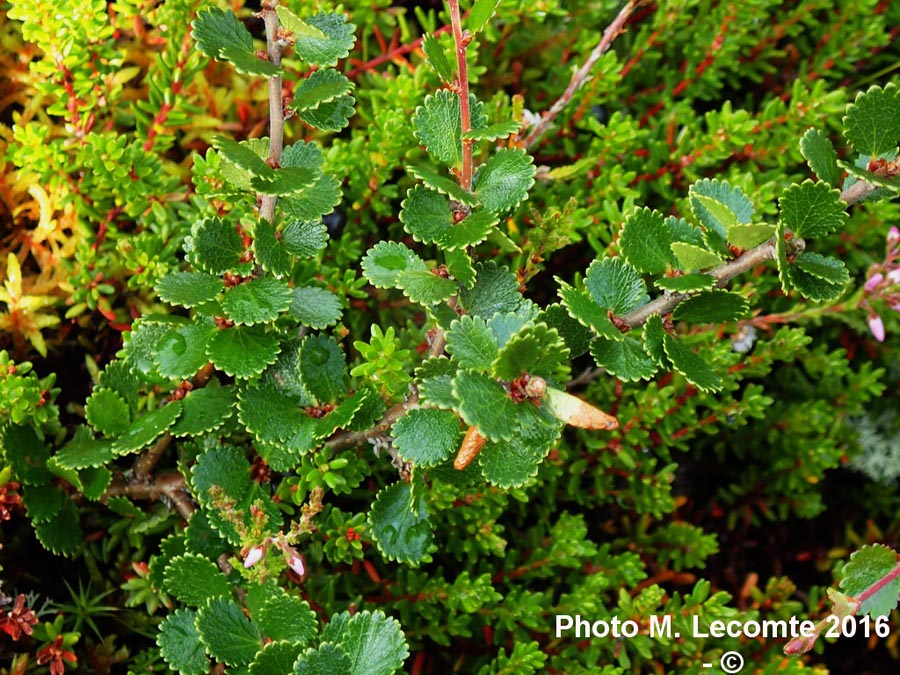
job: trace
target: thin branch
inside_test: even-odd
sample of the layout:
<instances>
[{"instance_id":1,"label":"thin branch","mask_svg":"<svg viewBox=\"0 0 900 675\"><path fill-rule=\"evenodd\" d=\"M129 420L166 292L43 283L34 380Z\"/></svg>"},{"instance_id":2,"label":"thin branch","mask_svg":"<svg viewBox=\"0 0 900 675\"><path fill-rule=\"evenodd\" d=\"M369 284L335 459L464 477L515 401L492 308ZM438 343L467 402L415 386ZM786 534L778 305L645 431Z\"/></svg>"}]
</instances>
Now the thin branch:
<instances>
[{"instance_id":1,"label":"thin branch","mask_svg":"<svg viewBox=\"0 0 900 675\"><path fill-rule=\"evenodd\" d=\"M282 78L280 74L268 78L268 84L270 125L270 148L268 162L273 168L280 165L284 136L284 102L282 92ZM278 37L279 20L275 10L278 0L263 0L261 14L265 24L268 57L270 62L277 66L281 66L281 54L282 50ZM260 218L274 223L274 217L276 197L272 195L263 195L260 206Z\"/></svg>"},{"instance_id":2,"label":"thin branch","mask_svg":"<svg viewBox=\"0 0 900 675\"><path fill-rule=\"evenodd\" d=\"M457 58L458 72L457 91L460 103L462 146L462 169L460 177L460 185L466 192L471 190L473 170L473 140L464 137L471 129L469 101L469 90L466 53L471 37L467 31L463 32L458 0L449 0L449 6Z\"/></svg>"},{"instance_id":3,"label":"thin branch","mask_svg":"<svg viewBox=\"0 0 900 675\"><path fill-rule=\"evenodd\" d=\"M773 238L746 252L739 257L709 272L710 275L717 279L717 286L722 287L731 279L773 258L775 254L775 239ZM641 327L651 315L657 314L663 315L671 311L683 300L690 297L691 293L674 293L661 295L649 303L621 317L622 320L632 328Z\"/></svg>"},{"instance_id":4,"label":"thin branch","mask_svg":"<svg viewBox=\"0 0 900 675\"><path fill-rule=\"evenodd\" d=\"M174 438L169 432L165 432L151 448L139 456L135 462L134 467L135 478L142 480L149 478L150 474Z\"/></svg>"},{"instance_id":5,"label":"thin branch","mask_svg":"<svg viewBox=\"0 0 900 675\"><path fill-rule=\"evenodd\" d=\"M743 253L738 257L709 272L717 281L717 286L722 287L733 278L775 257L775 237ZM642 326L652 314L664 315L672 311L678 304L691 295L690 293L665 293L647 304L621 317L622 321L633 329ZM863 181L859 181L841 194L841 199L849 206L861 200L876 191L878 187ZM603 370L598 368L579 375L576 379L569 383L568 387L573 388L575 381L579 384L586 384L601 374Z\"/></svg>"},{"instance_id":6,"label":"thin branch","mask_svg":"<svg viewBox=\"0 0 900 675\"><path fill-rule=\"evenodd\" d=\"M171 500L181 516L186 520L194 513L195 507L188 493L183 476L178 473L168 473L157 476L151 482L141 481L126 481L119 475L100 500L104 502L112 496L127 496L135 499L150 500L156 500L165 497Z\"/></svg>"},{"instance_id":7,"label":"thin branch","mask_svg":"<svg viewBox=\"0 0 900 675\"><path fill-rule=\"evenodd\" d=\"M374 426L364 431L352 432L343 432L336 434L333 438L326 442L325 447L332 451L336 451L360 445L370 439L388 432L395 422L405 415L408 411L419 407L418 396L412 396L405 401L392 406Z\"/></svg>"},{"instance_id":8,"label":"thin branch","mask_svg":"<svg viewBox=\"0 0 900 675\"><path fill-rule=\"evenodd\" d=\"M534 127L523 143L526 148L535 144L545 132L555 118L569 103L575 94L587 81L591 70L602 55L608 50L612 43L624 30L624 26L636 8L641 4L644 0L629 0L609 26L605 30L599 42L580 69L573 74L568 86L562 95L543 115L541 119Z\"/></svg>"}]
</instances>

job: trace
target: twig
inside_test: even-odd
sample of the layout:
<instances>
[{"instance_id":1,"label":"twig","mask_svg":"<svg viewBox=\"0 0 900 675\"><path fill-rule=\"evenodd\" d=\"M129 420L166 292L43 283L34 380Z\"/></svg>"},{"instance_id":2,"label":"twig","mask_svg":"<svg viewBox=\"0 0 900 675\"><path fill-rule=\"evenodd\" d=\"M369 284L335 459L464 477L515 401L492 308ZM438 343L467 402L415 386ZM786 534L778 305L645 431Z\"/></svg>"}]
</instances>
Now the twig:
<instances>
[{"instance_id":1,"label":"twig","mask_svg":"<svg viewBox=\"0 0 900 675\"><path fill-rule=\"evenodd\" d=\"M284 132L284 102L282 94L282 79L280 73L269 78L268 85L270 125L270 146L268 162L272 167L279 167L283 146ZM279 21L275 9L278 0L263 0L261 13L265 24L268 57L270 62L277 66L281 66L281 46L278 36ZM275 195L263 195L260 206L260 218L274 223L274 215L276 200Z\"/></svg>"},{"instance_id":2,"label":"twig","mask_svg":"<svg viewBox=\"0 0 900 675\"><path fill-rule=\"evenodd\" d=\"M471 190L473 167L472 155L473 145L473 140L464 137L471 129L469 101L469 88L467 70L466 49L472 38L467 31L463 32L458 0L449 0L449 7L456 51L458 69L457 92L460 103L462 146L462 167L459 184L466 192Z\"/></svg>"},{"instance_id":3,"label":"twig","mask_svg":"<svg viewBox=\"0 0 900 675\"><path fill-rule=\"evenodd\" d=\"M775 238L772 238L708 273L717 280L717 286L722 287L731 279L775 257ZM678 304L691 295L690 293L667 293L619 318L632 329L642 326L652 314L664 315L672 311ZM841 199L850 206L876 191L878 187L863 181L859 181L841 194ZM587 373L582 373L566 386L571 389L577 384L586 384L600 375L604 369L596 368Z\"/></svg>"},{"instance_id":4,"label":"twig","mask_svg":"<svg viewBox=\"0 0 900 675\"><path fill-rule=\"evenodd\" d=\"M396 421L402 417L410 410L419 407L418 396L412 396L405 401L392 406L374 426L364 431L352 432L343 432L336 434L333 438L326 442L325 447L332 451L337 451L359 445L370 439L385 433L391 428Z\"/></svg>"},{"instance_id":5,"label":"twig","mask_svg":"<svg viewBox=\"0 0 900 675\"><path fill-rule=\"evenodd\" d=\"M148 478L153 469L159 461L167 448L171 444L173 437L170 433L166 432L151 448L139 456L135 462L134 467L135 478L139 480L144 480Z\"/></svg>"},{"instance_id":6,"label":"twig","mask_svg":"<svg viewBox=\"0 0 900 675\"><path fill-rule=\"evenodd\" d=\"M717 281L718 286L724 286L727 281L775 257L775 239L773 238L746 252L739 257L709 272ZM661 295L649 303L621 317L622 321L634 328L641 326L653 314L663 315L671 311L683 300L691 295L690 293L674 293Z\"/></svg>"},{"instance_id":7,"label":"twig","mask_svg":"<svg viewBox=\"0 0 900 675\"><path fill-rule=\"evenodd\" d=\"M112 496L127 496L135 499L156 500L165 497L171 500L181 516L187 521L193 513L195 508L188 494L183 476L178 473L167 473L155 477L151 482L139 481L126 481L119 475L100 500L105 503Z\"/></svg>"},{"instance_id":8,"label":"twig","mask_svg":"<svg viewBox=\"0 0 900 675\"><path fill-rule=\"evenodd\" d=\"M635 9L641 4L643 0L629 0L603 34L600 41L583 65L573 74L568 86L560 98L548 109L526 138L524 144L525 148L532 146L545 132L553 120L568 104L576 92L587 82L590 71L599 59L609 48L614 40L623 32L625 24Z\"/></svg>"}]
</instances>

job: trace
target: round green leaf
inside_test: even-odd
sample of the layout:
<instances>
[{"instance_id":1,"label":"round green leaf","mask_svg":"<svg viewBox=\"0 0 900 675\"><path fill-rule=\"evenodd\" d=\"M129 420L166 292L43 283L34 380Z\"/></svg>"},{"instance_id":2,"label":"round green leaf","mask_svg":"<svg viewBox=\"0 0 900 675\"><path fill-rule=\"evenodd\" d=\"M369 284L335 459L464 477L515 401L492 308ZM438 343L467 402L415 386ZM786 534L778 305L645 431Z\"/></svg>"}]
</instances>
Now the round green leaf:
<instances>
[{"instance_id":1,"label":"round green leaf","mask_svg":"<svg viewBox=\"0 0 900 675\"><path fill-rule=\"evenodd\" d=\"M278 279L289 275L293 267L293 258L282 241L273 225L268 220L260 220L256 225L254 233L253 246L255 259L262 268Z\"/></svg>"},{"instance_id":2,"label":"round green leaf","mask_svg":"<svg viewBox=\"0 0 900 675\"><path fill-rule=\"evenodd\" d=\"M258 629L244 614L240 607L232 600L222 597L217 597L209 600L206 606L198 611L196 626L202 641L213 658L230 666L243 665L251 663L262 646Z\"/></svg>"},{"instance_id":3,"label":"round green leaf","mask_svg":"<svg viewBox=\"0 0 900 675\"><path fill-rule=\"evenodd\" d=\"M432 157L441 162L452 166L461 162L461 126L459 96L445 88L425 97L423 104L417 107L412 119L416 136Z\"/></svg>"},{"instance_id":4,"label":"round green leaf","mask_svg":"<svg viewBox=\"0 0 900 675\"><path fill-rule=\"evenodd\" d=\"M79 470L78 474L81 485L81 491L84 496L91 500L99 500L105 493L112 481L112 473L105 467L100 466L98 467L87 467Z\"/></svg>"},{"instance_id":5,"label":"round green leaf","mask_svg":"<svg viewBox=\"0 0 900 675\"><path fill-rule=\"evenodd\" d=\"M160 345L170 330L188 325L186 320L172 317L152 316L145 316L135 321L132 325L132 329L125 334L125 348L126 358L135 373L140 375L146 381L152 384L161 384L165 382L158 371L156 360ZM126 396L122 391L118 392L127 400Z\"/></svg>"},{"instance_id":6,"label":"round green leaf","mask_svg":"<svg viewBox=\"0 0 900 675\"><path fill-rule=\"evenodd\" d=\"M338 60L347 57L355 42L355 25L347 22L347 18L343 14L321 13L305 19L305 22L319 31L323 37L311 32L294 32L294 49L298 57L313 65L324 66L335 66Z\"/></svg>"},{"instance_id":7,"label":"round green leaf","mask_svg":"<svg viewBox=\"0 0 900 675\"><path fill-rule=\"evenodd\" d=\"M454 222L447 197L421 185L417 185L408 191L406 199L403 201L400 219L406 229L417 242L437 244L443 250L458 250L477 244L484 240L498 221L497 216L488 211L479 211L469 215L461 221Z\"/></svg>"},{"instance_id":8,"label":"round green leaf","mask_svg":"<svg viewBox=\"0 0 900 675\"><path fill-rule=\"evenodd\" d=\"M171 328L160 338L154 360L158 373L163 376L174 379L187 379L193 377L209 360L206 352L208 343L216 332L215 324L210 319L201 319L187 325Z\"/></svg>"},{"instance_id":9,"label":"round green leaf","mask_svg":"<svg viewBox=\"0 0 900 675\"><path fill-rule=\"evenodd\" d=\"M889 547L879 544L865 546L851 555L850 559L844 566L841 572L840 588L847 594L854 597L878 583L900 564L897 553ZM900 594L900 579L895 578L881 588L862 603L859 610L860 615L887 616L896 608Z\"/></svg>"},{"instance_id":10,"label":"round green leaf","mask_svg":"<svg viewBox=\"0 0 900 675\"><path fill-rule=\"evenodd\" d=\"M462 370L453 379L453 395L459 403L459 413L469 426L477 426L482 435L494 441L509 440L514 433L517 421L519 404L513 401L508 391L494 379L480 373Z\"/></svg>"},{"instance_id":11,"label":"round green leaf","mask_svg":"<svg viewBox=\"0 0 900 675\"><path fill-rule=\"evenodd\" d=\"M277 335L266 333L264 328L257 326L236 326L217 331L209 341L207 347L207 357L219 368L234 377L245 379L261 373L269 365L274 363L280 350L280 345Z\"/></svg>"},{"instance_id":12,"label":"round green leaf","mask_svg":"<svg viewBox=\"0 0 900 675\"><path fill-rule=\"evenodd\" d=\"M330 102L339 97L350 93L353 86L347 77L331 68L323 68L310 74L307 78L302 80L296 90L290 107L298 112L305 110L318 108L322 104Z\"/></svg>"},{"instance_id":13,"label":"round green leaf","mask_svg":"<svg viewBox=\"0 0 900 675\"><path fill-rule=\"evenodd\" d=\"M452 392L452 379L456 369L448 358L441 357L425 361L422 366L415 371L416 381L419 391L420 402L443 409L452 409L457 406L457 402Z\"/></svg>"},{"instance_id":14,"label":"round green leaf","mask_svg":"<svg viewBox=\"0 0 900 675\"><path fill-rule=\"evenodd\" d=\"M667 361L663 342L666 334L662 319L659 314L652 314L645 322L642 335L644 350L654 363L661 368L666 367Z\"/></svg>"},{"instance_id":15,"label":"round green leaf","mask_svg":"<svg viewBox=\"0 0 900 675\"><path fill-rule=\"evenodd\" d=\"M300 349L300 370L303 380L311 394L317 398L319 402L332 402L345 393L347 388L346 360L341 349L332 336L320 335L313 335L305 338Z\"/></svg>"},{"instance_id":16,"label":"round green leaf","mask_svg":"<svg viewBox=\"0 0 900 675\"><path fill-rule=\"evenodd\" d=\"M216 387L208 386L201 389L197 389L188 393L182 401L183 413L170 430L175 437L194 436L210 432L222 426L233 413L234 403L234 392L232 387Z\"/></svg>"},{"instance_id":17,"label":"round green leaf","mask_svg":"<svg viewBox=\"0 0 900 675\"><path fill-rule=\"evenodd\" d=\"M844 135L857 152L872 156L879 156L890 152L896 148L900 139L900 90L893 82L882 88L878 86L872 86L865 92L859 93L844 119Z\"/></svg>"},{"instance_id":18,"label":"round green leaf","mask_svg":"<svg viewBox=\"0 0 900 675\"><path fill-rule=\"evenodd\" d=\"M340 181L332 174L323 172L316 182L305 189L301 194L283 198L278 201L278 207L290 218L295 219L295 223L302 223L306 225L301 231L288 233L288 227L283 231L285 247L298 257L312 257L327 244L327 229L319 219L323 216L332 212L341 201Z\"/></svg>"},{"instance_id":19,"label":"round green leaf","mask_svg":"<svg viewBox=\"0 0 900 675\"><path fill-rule=\"evenodd\" d=\"M34 524L48 521L59 513L68 499L68 495L58 486L51 484L38 486L28 486L23 492L23 500L26 507L28 516Z\"/></svg>"},{"instance_id":20,"label":"round green leaf","mask_svg":"<svg viewBox=\"0 0 900 675\"><path fill-rule=\"evenodd\" d=\"M209 560L201 556L193 554L187 554L173 558L165 568L164 575L164 590L185 604L196 607L203 605L212 598L229 596L231 592L231 585L215 564Z\"/></svg>"},{"instance_id":21,"label":"round green leaf","mask_svg":"<svg viewBox=\"0 0 900 675\"><path fill-rule=\"evenodd\" d=\"M569 350L558 333L544 324L534 324L523 328L512 336L500 350L492 365L492 371L497 378L511 380L525 373L530 375L561 380L567 379L569 372Z\"/></svg>"},{"instance_id":22,"label":"round green leaf","mask_svg":"<svg viewBox=\"0 0 900 675\"><path fill-rule=\"evenodd\" d=\"M237 324L250 325L272 321L288 308L291 302L291 290L285 282L269 277L263 277L245 282L229 289L225 294L222 304L226 316Z\"/></svg>"},{"instance_id":23,"label":"round green leaf","mask_svg":"<svg viewBox=\"0 0 900 675\"><path fill-rule=\"evenodd\" d=\"M453 411L424 408L418 408L411 411L395 423L391 432L394 439L394 445L404 459L424 467L434 466L446 460L458 446L461 439L459 418Z\"/></svg>"},{"instance_id":24,"label":"round green leaf","mask_svg":"<svg viewBox=\"0 0 900 675\"><path fill-rule=\"evenodd\" d=\"M801 153L806 160L810 168L819 179L834 187L839 187L841 172L837 164L837 154L829 138L820 129L810 128L801 139L800 144Z\"/></svg>"},{"instance_id":25,"label":"round green leaf","mask_svg":"<svg viewBox=\"0 0 900 675\"><path fill-rule=\"evenodd\" d=\"M46 521L33 523L36 536L44 548L57 555L70 556L82 548L84 544L82 531L79 522L78 512L72 501L65 500L59 512Z\"/></svg>"},{"instance_id":26,"label":"round green leaf","mask_svg":"<svg viewBox=\"0 0 900 675\"><path fill-rule=\"evenodd\" d=\"M284 594L271 596L255 616L263 635L273 640L285 640L299 646L303 646L310 643L317 633L317 623L316 616L307 602L297 597Z\"/></svg>"},{"instance_id":27,"label":"round green leaf","mask_svg":"<svg viewBox=\"0 0 900 675\"><path fill-rule=\"evenodd\" d=\"M744 317L749 309L749 302L742 295L721 289L712 289L714 290L703 291L681 302L675 309L673 315L673 319L692 323L724 323L738 320Z\"/></svg>"},{"instance_id":28,"label":"round green leaf","mask_svg":"<svg viewBox=\"0 0 900 675\"><path fill-rule=\"evenodd\" d=\"M53 475L47 469L47 461L50 456L49 450L30 426L21 426L14 424L7 424L6 429L1 429L3 436L3 447L5 459L12 467L17 481L26 485L43 485L53 480Z\"/></svg>"},{"instance_id":29,"label":"round green leaf","mask_svg":"<svg viewBox=\"0 0 900 675\"><path fill-rule=\"evenodd\" d=\"M212 58L220 58L221 50L228 49L252 50L253 44L251 35L244 25L240 22L232 11L215 8L211 8L198 13L196 18L192 23L192 36L197 43L197 47L205 54Z\"/></svg>"},{"instance_id":30,"label":"round green leaf","mask_svg":"<svg viewBox=\"0 0 900 675\"><path fill-rule=\"evenodd\" d=\"M289 312L304 325L314 329L322 329L335 324L340 320L342 313L341 303L337 296L329 290L313 286L293 288Z\"/></svg>"},{"instance_id":31,"label":"round green leaf","mask_svg":"<svg viewBox=\"0 0 900 675\"><path fill-rule=\"evenodd\" d=\"M585 291L572 287L558 278L556 278L559 289L558 293L563 305L572 317L587 329L592 329L599 335L611 340L620 340L622 334L612 322L606 309L599 306Z\"/></svg>"},{"instance_id":32,"label":"round green leaf","mask_svg":"<svg viewBox=\"0 0 900 675\"><path fill-rule=\"evenodd\" d=\"M257 655L249 669L249 675L285 675L293 672L294 664L303 651L303 646L287 641L267 643Z\"/></svg>"},{"instance_id":33,"label":"round green leaf","mask_svg":"<svg viewBox=\"0 0 900 675\"><path fill-rule=\"evenodd\" d=\"M475 285L469 289L460 289L459 300L464 309L470 314L489 319L498 313L514 311L518 310L522 303L523 299L519 289L519 283L514 273L507 268L496 265L493 261L480 262L475 265L476 275Z\"/></svg>"},{"instance_id":34,"label":"round green leaf","mask_svg":"<svg viewBox=\"0 0 900 675\"><path fill-rule=\"evenodd\" d=\"M234 225L217 218L209 218L198 222L192 228L191 234L185 242L185 248L193 265L211 274L220 274L229 271L245 274L252 270L252 263L242 263L241 259L244 253L244 245L241 237Z\"/></svg>"},{"instance_id":35,"label":"round green leaf","mask_svg":"<svg viewBox=\"0 0 900 675\"><path fill-rule=\"evenodd\" d=\"M452 356L454 361L463 368L485 372L489 370L498 353L498 346L496 338L483 318L464 315L450 325L450 329L446 332L447 350Z\"/></svg>"},{"instance_id":36,"label":"round green leaf","mask_svg":"<svg viewBox=\"0 0 900 675\"><path fill-rule=\"evenodd\" d=\"M689 192L691 208L698 221L708 228L718 233L721 237L725 237L728 228L739 223L747 224L751 221L754 211L753 204L740 188L716 179L702 179L692 185Z\"/></svg>"},{"instance_id":37,"label":"round green leaf","mask_svg":"<svg viewBox=\"0 0 900 675\"><path fill-rule=\"evenodd\" d=\"M591 297L601 308L610 310L617 316L623 315L646 303L649 299L646 292L646 286L638 271L619 258L605 258L591 263L586 273L584 284Z\"/></svg>"},{"instance_id":38,"label":"round green leaf","mask_svg":"<svg viewBox=\"0 0 900 675\"><path fill-rule=\"evenodd\" d=\"M352 674L352 663L348 655L338 646L324 641L316 648L309 649L298 658L294 665L293 675L319 675Z\"/></svg>"},{"instance_id":39,"label":"round green leaf","mask_svg":"<svg viewBox=\"0 0 900 675\"><path fill-rule=\"evenodd\" d=\"M181 401L172 401L164 406L150 411L135 420L124 434L114 441L113 448L114 453L119 456L138 451L148 446L171 427L181 414L182 408Z\"/></svg>"},{"instance_id":40,"label":"round green leaf","mask_svg":"<svg viewBox=\"0 0 900 675\"><path fill-rule=\"evenodd\" d=\"M374 287L381 288L397 288L400 276L403 271L412 270L428 271L423 261L405 245L397 242L381 241L368 251L361 264L365 276Z\"/></svg>"},{"instance_id":41,"label":"round green leaf","mask_svg":"<svg viewBox=\"0 0 900 675\"><path fill-rule=\"evenodd\" d=\"M188 307L194 307L215 298L224 287L224 282L221 278L200 272L173 272L157 281L156 290L162 300L170 304Z\"/></svg>"},{"instance_id":42,"label":"round green leaf","mask_svg":"<svg viewBox=\"0 0 900 675\"><path fill-rule=\"evenodd\" d=\"M418 494L413 500L410 484L405 482L398 482L382 489L377 495L368 516L368 521L371 534L379 549L386 559L409 564L415 567L422 563L430 562L431 558L429 552L432 545L433 535L432 525L429 519L423 496ZM322 639L328 639L324 633Z\"/></svg>"},{"instance_id":43,"label":"round green leaf","mask_svg":"<svg viewBox=\"0 0 900 675\"><path fill-rule=\"evenodd\" d=\"M332 101L320 104L317 108L298 111L298 117L311 126L324 131L340 131L349 124L349 120L355 113L355 100L353 96L345 95Z\"/></svg>"},{"instance_id":44,"label":"round green leaf","mask_svg":"<svg viewBox=\"0 0 900 675\"><path fill-rule=\"evenodd\" d=\"M458 287L456 283L449 279L443 278L430 271L416 270L407 270L397 274L397 283L407 297L415 303L430 306L447 300L456 293Z\"/></svg>"},{"instance_id":45,"label":"round green leaf","mask_svg":"<svg viewBox=\"0 0 900 675\"><path fill-rule=\"evenodd\" d=\"M241 388L238 395L238 409L241 422L257 440L269 443L283 443L295 435L308 419L296 396L291 395L278 389L272 377L265 376Z\"/></svg>"},{"instance_id":46,"label":"round green leaf","mask_svg":"<svg viewBox=\"0 0 900 675\"><path fill-rule=\"evenodd\" d=\"M477 458L483 477L490 483L504 489L522 486L536 476L540 463L553 446L558 441L562 424L544 407L540 407L530 404L523 404L518 426L509 441L487 442Z\"/></svg>"},{"instance_id":47,"label":"round green leaf","mask_svg":"<svg viewBox=\"0 0 900 675\"><path fill-rule=\"evenodd\" d=\"M807 180L801 184L790 186L779 200L781 221L800 238L817 238L825 236L842 227L848 218L845 203L841 200L839 191L822 182L814 182Z\"/></svg>"},{"instance_id":48,"label":"round green leaf","mask_svg":"<svg viewBox=\"0 0 900 675\"><path fill-rule=\"evenodd\" d=\"M85 415L87 422L98 432L108 436L118 435L125 431L130 425L130 411L126 402L118 393L113 390L105 388L95 388L91 395L86 402Z\"/></svg>"},{"instance_id":49,"label":"round green leaf","mask_svg":"<svg viewBox=\"0 0 900 675\"><path fill-rule=\"evenodd\" d=\"M645 208L635 211L625 222L619 238L619 245L623 256L630 265L641 272L659 274L664 273L674 261L671 249L672 238L670 229L665 221L665 217L659 212Z\"/></svg>"},{"instance_id":50,"label":"round green leaf","mask_svg":"<svg viewBox=\"0 0 900 675\"><path fill-rule=\"evenodd\" d=\"M533 164L533 158L522 149L514 148L502 148L494 153L478 171L476 176L475 193L486 209L498 213L513 209L523 200L534 183L535 168Z\"/></svg>"},{"instance_id":51,"label":"round green leaf","mask_svg":"<svg viewBox=\"0 0 900 675\"><path fill-rule=\"evenodd\" d=\"M380 611L362 611L351 616L348 612L343 612L332 617L322 634L322 640L341 645L341 649L350 657L351 666L347 675L391 675L400 668L409 653L400 624Z\"/></svg>"},{"instance_id":52,"label":"round green leaf","mask_svg":"<svg viewBox=\"0 0 900 675\"><path fill-rule=\"evenodd\" d=\"M160 631L157 637L157 643L163 658L172 670L177 671L184 675L201 675L208 672L209 664L195 624L196 612L185 609L179 609L171 613L160 626Z\"/></svg>"},{"instance_id":53,"label":"round green leaf","mask_svg":"<svg viewBox=\"0 0 900 675\"><path fill-rule=\"evenodd\" d=\"M703 359L671 335L665 334L663 338L663 346L666 354L674 369L680 373L690 382L702 391L719 391L723 385L721 377L715 373Z\"/></svg>"},{"instance_id":54,"label":"round green leaf","mask_svg":"<svg viewBox=\"0 0 900 675\"><path fill-rule=\"evenodd\" d=\"M113 442L109 440L96 441L92 440L81 440L76 437L53 456L53 460L58 466L70 469L81 469L91 467L98 467L114 459Z\"/></svg>"},{"instance_id":55,"label":"round green leaf","mask_svg":"<svg viewBox=\"0 0 900 675\"><path fill-rule=\"evenodd\" d=\"M831 284L835 284L842 287L850 281L849 273L843 261L833 257L827 257L814 253L804 252L797 256L794 264L805 273Z\"/></svg>"},{"instance_id":56,"label":"round green leaf","mask_svg":"<svg viewBox=\"0 0 900 675\"><path fill-rule=\"evenodd\" d=\"M694 244L677 241L670 246L682 270L687 271L701 270L717 266L722 263L722 258L717 254L704 246L699 246Z\"/></svg>"},{"instance_id":57,"label":"round green leaf","mask_svg":"<svg viewBox=\"0 0 900 675\"><path fill-rule=\"evenodd\" d=\"M604 338L597 338L591 343L590 352L599 366L620 380L628 382L650 379L657 370L657 365L647 354L639 341L631 337L626 336L622 341L611 341Z\"/></svg>"}]
</instances>

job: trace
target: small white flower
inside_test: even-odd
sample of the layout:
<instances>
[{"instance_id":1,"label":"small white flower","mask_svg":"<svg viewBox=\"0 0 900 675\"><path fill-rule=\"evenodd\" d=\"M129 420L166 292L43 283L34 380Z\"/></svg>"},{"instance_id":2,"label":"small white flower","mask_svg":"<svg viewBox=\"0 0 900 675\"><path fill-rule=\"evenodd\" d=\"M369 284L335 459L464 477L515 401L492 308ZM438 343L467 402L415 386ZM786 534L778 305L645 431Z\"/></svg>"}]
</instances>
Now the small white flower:
<instances>
[{"instance_id":1,"label":"small white flower","mask_svg":"<svg viewBox=\"0 0 900 675\"><path fill-rule=\"evenodd\" d=\"M882 319L878 314L874 314L869 317L868 323L870 330L877 341L883 342L885 338L885 327Z\"/></svg>"},{"instance_id":2,"label":"small white flower","mask_svg":"<svg viewBox=\"0 0 900 675\"><path fill-rule=\"evenodd\" d=\"M256 564L264 557L265 551L264 546L256 546L251 548L245 557L244 562L244 567L249 568Z\"/></svg>"},{"instance_id":3,"label":"small white flower","mask_svg":"<svg viewBox=\"0 0 900 675\"><path fill-rule=\"evenodd\" d=\"M888 244L894 244L900 241L900 230L896 226L892 226L889 231L887 236L887 240Z\"/></svg>"},{"instance_id":4,"label":"small white flower","mask_svg":"<svg viewBox=\"0 0 900 675\"><path fill-rule=\"evenodd\" d=\"M882 282L884 277L881 273L876 273L865 282L864 288L866 292L873 292L878 285Z\"/></svg>"},{"instance_id":5,"label":"small white flower","mask_svg":"<svg viewBox=\"0 0 900 675\"><path fill-rule=\"evenodd\" d=\"M302 557L298 554L294 554L289 558L288 563L289 567L299 576L304 576L305 572L305 564Z\"/></svg>"}]
</instances>

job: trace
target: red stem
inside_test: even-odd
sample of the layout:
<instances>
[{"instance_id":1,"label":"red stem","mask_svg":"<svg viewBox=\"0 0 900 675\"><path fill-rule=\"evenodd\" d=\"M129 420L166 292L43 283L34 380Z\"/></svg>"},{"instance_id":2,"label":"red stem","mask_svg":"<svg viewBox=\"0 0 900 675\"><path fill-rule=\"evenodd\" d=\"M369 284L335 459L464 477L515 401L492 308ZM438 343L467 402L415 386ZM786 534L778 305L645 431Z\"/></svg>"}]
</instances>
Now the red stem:
<instances>
[{"instance_id":1,"label":"red stem","mask_svg":"<svg viewBox=\"0 0 900 675\"><path fill-rule=\"evenodd\" d=\"M898 563L893 570L884 576L871 586L866 589L855 598L862 604L863 603L882 589L900 576L900 563Z\"/></svg>"},{"instance_id":2,"label":"red stem","mask_svg":"<svg viewBox=\"0 0 900 675\"><path fill-rule=\"evenodd\" d=\"M469 89L467 72L466 49L471 39L470 35L462 30L459 0L448 0L457 58L458 72L457 92L460 102L462 145L462 172L460 178L460 186L467 191L471 191L473 169L472 162L472 150L473 140L464 138L471 128L469 101Z\"/></svg>"},{"instance_id":3,"label":"red stem","mask_svg":"<svg viewBox=\"0 0 900 675\"><path fill-rule=\"evenodd\" d=\"M270 149L268 162L273 168L280 166L284 135L284 103L282 93L282 78L280 74L269 78L268 83L270 123ZM265 0L262 5L262 16L265 26L268 58L270 62L277 66L281 66L281 48L278 38L279 21L275 9L278 0ZM274 223L276 197L271 195L262 195L260 210L260 218Z\"/></svg>"}]
</instances>

